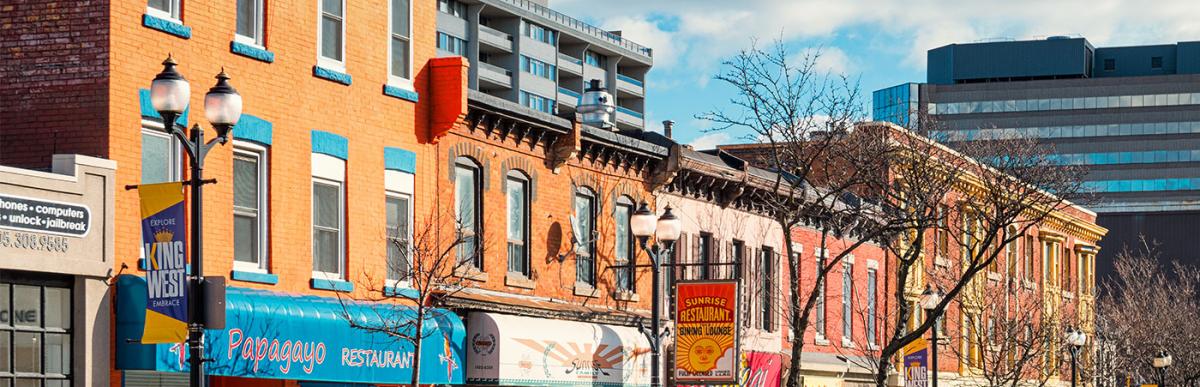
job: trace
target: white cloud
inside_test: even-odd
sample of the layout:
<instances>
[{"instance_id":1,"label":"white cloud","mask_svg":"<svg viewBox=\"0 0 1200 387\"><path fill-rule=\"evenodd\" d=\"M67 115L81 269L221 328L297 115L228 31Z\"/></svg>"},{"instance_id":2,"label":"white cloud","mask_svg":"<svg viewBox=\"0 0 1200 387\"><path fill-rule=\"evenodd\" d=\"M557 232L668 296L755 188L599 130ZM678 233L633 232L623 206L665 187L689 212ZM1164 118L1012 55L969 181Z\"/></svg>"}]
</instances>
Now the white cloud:
<instances>
[{"instance_id":1,"label":"white cloud","mask_svg":"<svg viewBox=\"0 0 1200 387\"><path fill-rule=\"evenodd\" d=\"M721 145L730 143L731 138L730 134L723 132L715 132L700 136L692 140L689 145L698 150L714 149L717 145Z\"/></svg>"}]
</instances>

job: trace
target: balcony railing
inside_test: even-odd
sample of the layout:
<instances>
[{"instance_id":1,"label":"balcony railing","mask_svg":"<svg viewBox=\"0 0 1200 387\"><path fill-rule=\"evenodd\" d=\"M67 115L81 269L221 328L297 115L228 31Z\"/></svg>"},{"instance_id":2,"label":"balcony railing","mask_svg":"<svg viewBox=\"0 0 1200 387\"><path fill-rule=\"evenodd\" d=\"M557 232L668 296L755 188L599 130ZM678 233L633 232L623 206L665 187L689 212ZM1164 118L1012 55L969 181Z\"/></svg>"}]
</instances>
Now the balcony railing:
<instances>
[{"instance_id":1,"label":"balcony railing","mask_svg":"<svg viewBox=\"0 0 1200 387\"><path fill-rule=\"evenodd\" d=\"M618 79L640 87L644 87L644 86L643 82L623 74L617 74Z\"/></svg>"},{"instance_id":2,"label":"balcony railing","mask_svg":"<svg viewBox=\"0 0 1200 387\"><path fill-rule=\"evenodd\" d=\"M574 63L578 65L582 65L583 63L581 59L575 58L567 54L561 53L559 53L558 56L560 60L569 62Z\"/></svg>"},{"instance_id":3,"label":"balcony railing","mask_svg":"<svg viewBox=\"0 0 1200 387\"><path fill-rule=\"evenodd\" d=\"M647 57L652 58L652 49L622 38L621 36L604 30L563 14L541 5L528 0L499 0L524 9L547 18L560 24L576 30L602 39L626 49Z\"/></svg>"},{"instance_id":4,"label":"balcony railing","mask_svg":"<svg viewBox=\"0 0 1200 387\"><path fill-rule=\"evenodd\" d=\"M578 99L582 98L580 94L572 90L571 90L561 87L558 88L559 93L573 97L577 99Z\"/></svg>"},{"instance_id":5,"label":"balcony railing","mask_svg":"<svg viewBox=\"0 0 1200 387\"><path fill-rule=\"evenodd\" d=\"M617 106L616 109L618 111L640 119L644 119L643 114L639 112L634 111L628 108L620 106Z\"/></svg>"}]
</instances>

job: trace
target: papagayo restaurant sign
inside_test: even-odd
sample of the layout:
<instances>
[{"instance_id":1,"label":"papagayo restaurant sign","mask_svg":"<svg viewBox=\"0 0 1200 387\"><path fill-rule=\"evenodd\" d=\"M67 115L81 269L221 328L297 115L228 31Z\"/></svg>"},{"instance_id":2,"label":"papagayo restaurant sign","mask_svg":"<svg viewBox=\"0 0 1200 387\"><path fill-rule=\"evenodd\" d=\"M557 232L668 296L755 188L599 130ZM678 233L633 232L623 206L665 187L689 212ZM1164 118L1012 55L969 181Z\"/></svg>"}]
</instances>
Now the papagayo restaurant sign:
<instances>
[{"instance_id":1,"label":"papagayo restaurant sign","mask_svg":"<svg viewBox=\"0 0 1200 387\"><path fill-rule=\"evenodd\" d=\"M0 195L0 228L18 231L24 231L73 237L85 237L90 230L90 211L87 206L7 195Z\"/></svg>"}]
</instances>

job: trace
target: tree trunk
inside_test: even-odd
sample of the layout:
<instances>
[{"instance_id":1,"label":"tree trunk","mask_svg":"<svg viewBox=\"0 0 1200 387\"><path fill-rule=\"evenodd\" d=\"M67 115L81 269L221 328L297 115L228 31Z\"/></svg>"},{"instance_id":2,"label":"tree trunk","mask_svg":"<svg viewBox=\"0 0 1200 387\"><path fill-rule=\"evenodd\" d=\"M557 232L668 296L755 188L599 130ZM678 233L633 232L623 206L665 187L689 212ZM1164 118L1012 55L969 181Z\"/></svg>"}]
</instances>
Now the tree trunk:
<instances>
[{"instance_id":1,"label":"tree trunk","mask_svg":"<svg viewBox=\"0 0 1200 387\"><path fill-rule=\"evenodd\" d=\"M414 335L414 345L413 378L413 386L420 387L420 374L422 355L423 324L425 317L425 307L422 305L417 305L417 314L416 331Z\"/></svg>"}]
</instances>

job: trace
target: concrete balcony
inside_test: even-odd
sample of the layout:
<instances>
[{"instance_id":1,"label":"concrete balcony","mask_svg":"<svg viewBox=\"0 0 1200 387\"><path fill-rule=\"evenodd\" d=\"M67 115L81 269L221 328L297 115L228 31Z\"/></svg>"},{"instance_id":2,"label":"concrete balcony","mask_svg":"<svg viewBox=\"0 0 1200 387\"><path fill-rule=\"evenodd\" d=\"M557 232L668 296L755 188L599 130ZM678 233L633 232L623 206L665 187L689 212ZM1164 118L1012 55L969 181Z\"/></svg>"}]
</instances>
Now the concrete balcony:
<instances>
[{"instance_id":1,"label":"concrete balcony","mask_svg":"<svg viewBox=\"0 0 1200 387\"><path fill-rule=\"evenodd\" d=\"M617 91L624 94L640 97L644 95L644 84L643 82L628 76L621 74L617 74Z\"/></svg>"},{"instance_id":2,"label":"concrete balcony","mask_svg":"<svg viewBox=\"0 0 1200 387\"><path fill-rule=\"evenodd\" d=\"M506 69L481 61L477 63L479 79L481 86L491 86L486 88L496 88L511 89L512 85L512 72Z\"/></svg>"},{"instance_id":3,"label":"concrete balcony","mask_svg":"<svg viewBox=\"0 0 1200 387\"><path fill-rule=\"evenodd\" d=\"M616 121L619 127L623 129L640 129L644 128L644 118L643 114L622 106L617 106L616 111Z\"/></svg>"},{"instance_id":4,"label":"concrete balcony","mask_svg":"<svg viewBox=\"0 0 1200 387\"><path fill-rule=\"evenodd\" d=\"M581 95L574 91L562 87L558 87L558 93L557 100L560 105L571 107L575 107L578 105Z\"/></svg>"},{"instance_id":5,"label":"concrete balcony","mask_svg":"<svg viewBox=\"0 0 1200 387\"><path fill-rule=\"evenodd\" d=\"M558 53L559 62L558 63L558 68L562 71L578 76L582 76L583 74L582 60L563 53Z\"/></svg>"},{"instance_id":6,"label":"concrete balcony","mask_svg":"<svg viewBox=\"0 0 1200 387\"><path fill-rule=\"evenodd\" d=\"M487 46L503 52L510 53L512 52L513 43L511 35L481 24L478 26L479 30L479 39L480 43ZM483 50L487 52L491 50Z\"/></svg>"}]
</instances>

